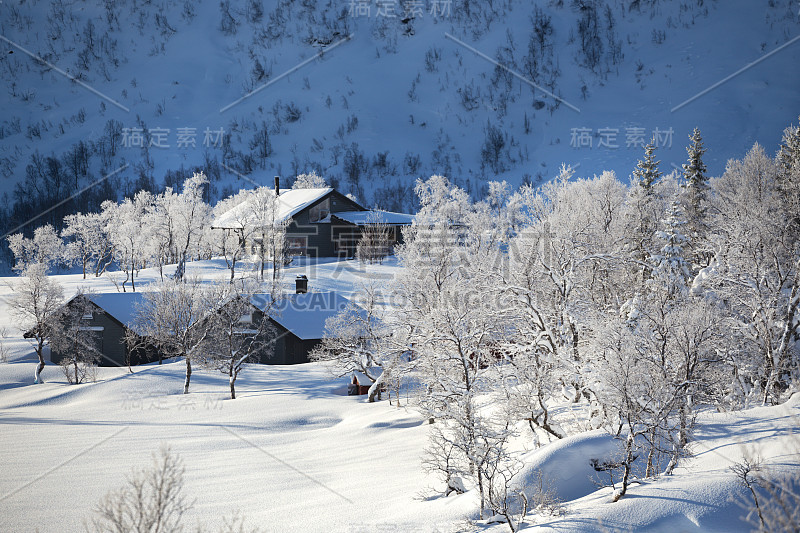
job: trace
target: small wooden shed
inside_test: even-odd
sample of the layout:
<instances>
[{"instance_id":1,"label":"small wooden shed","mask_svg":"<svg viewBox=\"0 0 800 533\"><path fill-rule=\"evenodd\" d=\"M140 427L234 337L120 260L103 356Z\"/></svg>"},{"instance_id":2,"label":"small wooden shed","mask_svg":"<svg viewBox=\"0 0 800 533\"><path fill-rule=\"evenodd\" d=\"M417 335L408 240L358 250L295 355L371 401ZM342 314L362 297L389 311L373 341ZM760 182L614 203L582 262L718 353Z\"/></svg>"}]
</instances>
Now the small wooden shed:
<instances>
[{"instance_id":1,"label":"small wooden shed","mask_svg":"<svg viewBox=\"0 0 800 533\"><path fill-rule=\"evenodd\" d=\"M368 377L361 372L356 371L352 373L351 383L348 386L348 395L354 396L359 395L367 395L373 383Z\"/></svg>"}]
</instances>

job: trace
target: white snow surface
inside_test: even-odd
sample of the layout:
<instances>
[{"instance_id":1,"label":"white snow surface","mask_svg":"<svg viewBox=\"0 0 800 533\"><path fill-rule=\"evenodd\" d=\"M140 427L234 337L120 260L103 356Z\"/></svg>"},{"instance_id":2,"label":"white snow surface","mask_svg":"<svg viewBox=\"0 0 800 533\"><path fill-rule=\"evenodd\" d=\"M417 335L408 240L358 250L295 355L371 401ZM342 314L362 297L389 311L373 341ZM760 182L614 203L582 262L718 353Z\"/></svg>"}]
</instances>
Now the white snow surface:
<instances>
[{"instance_id":1,"label":"white snow surface","mask_svg":"<svg viewBox=\"0 0 800 533\"><path fill-rule=\"evenodd\" d=\"M164 442L186 462L186 494L197 502L186 523L196 518L209 525L219 525L220 518L239 508L249 523L270 531L348 531L351 524L388 524L400 531L418 523L453 522L471 511L471 498L422 502L415 499L416 493L427 483L418 463L427 430L417 413L383 404L369 405L360 398L346 396L346 379L332 381L329 372L313 364L288 367L251 365L236 381L240 392L236 401L226 398L227 377L202 371L194 374L190 395L181 394L184 366L182 361L139 368L131 375L124 369L103 369L101 382L68 387L54 366L44 370L49 382L39 387L23 384L33 373L33 362L16 362L0 368L4 388L0 396L4 474L0 483L0 531L78 531L91 509L107 491L123 484L132 467L148 466L151 454ZM42 514L31 511L46 501Z\"/></svg>"},{"instance_id":2,"label":"white snow surface","mask_svg":"<svg viewBox=\"0 0 800 533\"><path fill-rule=\"evenodd\" d=\"M278 198L279 209L276 219L280 221L286 220L331 192L333 188L314 188L312 189L281 189ZM212 228L241 229L249 220L257 218L247 200L219 216L212 224ZM270 191L273 195L275 191Z\"/></svg>"},{"instance_id":3,"label":"white snow surface","mask_svg":"<svg viewBox=\"0 0 800 533\"><path fill-rule=\"evenodd\" d=\"M326 320L334 316L346 308L349 303L347 299L332 291L312 292L302 294L292 294L276 302L270 313L270 317L302 340L315 339L320 339L324 337ZM271 298L269 293L253 295L252 302L263 310Z\"/></svg>"},{"instance_id":4,"label":"white snow surface","mask_svg":"<svg viewBox=\"0 0 800 533\"><path fill-rule=\"evenodd\" d=\"M409 225L415 220L415 215L382 211L349 211L332 213L333 216L347 222L357 225L364 225L374 223L375 219L373 217L377 216L377 220L388 225Z\"/></svg>"},{"instance_id":5,"label":"white snow surface","mask_svg":"<svg viewBox=\"0 0 800 533\"><path fill-rule=\"evenodd\" d=\"M760 455L774 472L783 473L792 468L800 468L800 450L796 433L800 422L800 394L796 393L787 404L773 407L761 407L734 413L708 413L700 417L695 441L690 445L695 457L681 462L673 475L630 486L626 495L618 503L611 503L613 488L592 489L583 496L578 496L591 485L585 475L588 459L596 456L613 441L598 432L590 432L550 445L538 453L550 456L542 463L545 481L569 498L576 497L567 506L567 514L556 519L539 519L536 531L582 531L723 532L750 531L751 527L741 520L747 513L738 502L747 502L746 491L731 472L730 467L747 453Z\"/></svg>"},{"instance_id":6,"label":"white snow surface","mask_svg":"<svg viewBox=\"0 0 800 533\"><path fill-rule=\"evenodd\" d=\"M7 307L11 278L0 284L0 326L9 327L9 337L3 340L13 355L0 368L0 531L80 531L104 493L122 486L133 468L149 467L151 456L164 443L185 461L185 494L196 503L184 522L191 529L199 522L213 529L238 509L248 525L266 531L354 532L361 531L464 532L467 518L477 519L478 500L474 490L445 498L432 495L431 488L443 489L439 481L421 471L421 457L430 428L412 408L389 406L385 400L374 404L346 395L348 378L332 379L330 371L316 363L288 366L248 365L237 381L237 400L229 400L227 376L196 369L188 396L181 394L185 369L182 360L136 367L132 374L122 368L101 368L96 383L69 386L58 367L48 364L43 373L45 384L33 385L34 355L12 323ZM532 531L750 531L735 500L745 494L728 468L747 451L756 452L778 471L799 467L796 431L800 417L800 394L786 404L738 412L700 414L693 449L695 457L681 462L674 475L632 486L620 503L610 503L612 488L599 489L588 479L590 459L609 452L617 443L599 429L574 436L524 454L526 467L520 480L531 483L537 470L565 502L566 513L559 517L529 516L524 527ZM358 302L358 285L367 282L387 287L399 267L395 260L367 267L352 261L292 265L286 272L287 290L296 274L307 274L312 288L337 292ZM82 280L80 275L57 276L68 298L82 285L100 293L115 290L108 277ZM187 274L226 280L227 272L222 259L188 264ZM144 289L159 276L155 270L143 270L136 286ZM482 523L481 531L508 531L507 525Z\"/></svg>"},{"instance_id":7,"label":"white snow surface","mask_svg":"<svg viewBox=\"0 0 800 533\"><path fill-rule=\"evenodd\" d=\"M121 293L115 292L104 292L106 293L89 294L87 295L90 301L91 301L106 311L109 315L113 317L124 325L130 327L133 322L136 307L134 306L142 300L142 293L132 292Z\"/></svg>"}]
</instances>

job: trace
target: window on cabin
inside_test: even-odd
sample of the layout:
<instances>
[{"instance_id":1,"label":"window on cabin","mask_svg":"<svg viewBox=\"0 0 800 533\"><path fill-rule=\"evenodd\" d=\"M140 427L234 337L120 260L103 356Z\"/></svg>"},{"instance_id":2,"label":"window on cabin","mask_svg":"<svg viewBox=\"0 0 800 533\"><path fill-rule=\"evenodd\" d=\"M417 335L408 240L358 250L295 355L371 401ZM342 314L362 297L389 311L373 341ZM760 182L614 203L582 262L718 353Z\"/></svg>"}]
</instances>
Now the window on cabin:
<instances>
[{"instance_id":1,"label":"window on cabin","mask_svg":"<svg viewBox=\"0 0 800 533\"><path fill-rule=\"evenodd\" d=\"M82 317L83 320L91 320L93 319L93 315L92 311L88 311L84 313Z\"/></svg>"},{"instance_id":2,"label":"window on cabin","mask_svg":"<svg viewBox=\"0 0 800 533\"><path fill-rule=\"evenodd\" d=\"M309 211L309 219L311 223L319 222L327 218L330 214L330 199L326 197L326 199L311 207Z\"/></svg>"},{"instance_id":3,"label":"window on cabin","mask_svg":"<svg viewBox=\"0 0 800 533\"><path fill-rule=\"evenodd\" d=\"M288 250L288 255L295 255L302 256L306 255L307 251L307 237L303 236L299 237L287 237L286 242Z\"/></svg>"},{"instance_id":4,"label":"window on cabin","mask_svg":"<svg viewBox=\"0 0 800 533\"><path fill-rule=\"evenodd\" d=\"M248 243L246 250L250 253L254 255L259 254L261 250L263 241L261 237L253 237Z\"/></svg>"},{"instance_id":5,"label":"window on cabin","mask_svg":"<svg viewBox=\"0 0 800 533\"><path fill-rule=\"evenodd\" d=\"M240 323L244 323L251 324L253 321L253 312L249 313L243 314L239 320Z\"/></svg>"}]
</instances>

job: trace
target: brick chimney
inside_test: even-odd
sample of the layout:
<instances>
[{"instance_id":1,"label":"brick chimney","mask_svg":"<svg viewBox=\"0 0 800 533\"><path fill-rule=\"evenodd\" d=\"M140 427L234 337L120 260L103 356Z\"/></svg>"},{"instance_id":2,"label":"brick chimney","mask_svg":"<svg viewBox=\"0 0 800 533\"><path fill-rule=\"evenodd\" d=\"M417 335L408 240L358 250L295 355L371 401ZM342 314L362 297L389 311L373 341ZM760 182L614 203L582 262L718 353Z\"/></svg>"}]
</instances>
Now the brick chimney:
<instances>
[{"instance_id":1,"label":"brick chimney","mask_svg":"<svg viewBox=\"0 0 800 533\"><path fill-rule=\"evenodd\" d=\"M274 183L275 195L279 197L280 191L280 180L279 176L275 176L274 179Z\"/></svg>"}]
</instances>

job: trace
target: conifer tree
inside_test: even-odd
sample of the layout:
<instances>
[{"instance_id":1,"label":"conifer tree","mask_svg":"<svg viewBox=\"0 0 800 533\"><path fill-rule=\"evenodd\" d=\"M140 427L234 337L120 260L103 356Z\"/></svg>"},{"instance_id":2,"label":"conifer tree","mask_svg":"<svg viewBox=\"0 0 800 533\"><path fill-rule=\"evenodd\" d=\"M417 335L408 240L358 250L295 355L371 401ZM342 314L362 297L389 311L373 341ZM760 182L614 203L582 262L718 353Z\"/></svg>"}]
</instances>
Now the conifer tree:
<instances>
[{"instance_id":1,"label":"conifer tree","mask_svg":"<svg viewBox=\"0 0 800 533\"><path fill-rule=\"evenodd\" d=\"M667 218L663 222L665 228L657 233L658 238L664 243L659 254L655 254L650 258L653 265L652 278L649 282L650 290L662 291L671 299L677 299L687 293L690 279L691 277L689 267L684 255L684 248L690 240L683 232L683 226L687 225L683 216L684 212L680 203L676 200L672 202Z\"/></svg>"},{"instance_id":2,"label":"conifer tree","mask_svg":"<svg viewBox=\"0 0 800 533\"><path fill-rule=\"evenodd\" d=\"M662 175L658 167L660 162L655 159L654 151L655 147L652 141L645 148L645 156L643 160L639 160L636 167L632 173L628 199L627 239L629 248L634 260L641 264L646 262L651 253L653 238L658 228L658 216L655 206L658 199L655 190L655 185ZM637 268L646 279L648 269Z\"/></svg>"},{"instance_id":3,"label":"conifer tree","mask_svg":"<svg viewBox=\"0 0 800 533\"><path fill-rule=\"evenodd\" d=\"M708 183L707 169L702 157L706 150L703 146L700 130L696 127L690 136L691 144L687 148L688 162L682 165L683 171L684 204L686 213L687 233L692 243L691 257L697 263L702 263L705 256L702 246L707 230L706 220Z\"/></svg>"},{"instance_id":4,"label":"conifer tree","mask_svg":"<svg viewBox=\"0 0 800 533\"><path fill-rule=\"evenodd\" d=\"M658 166L661 162L655 160L654 150L655 146L653 140L645 148L645 156L644 160L639 160L636 168L632 174L635 181L648 195L652 194L655 182L660 178L662 174L659 170Z\"/></svg>"}]
</instances>

